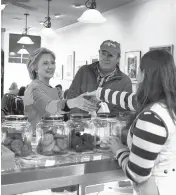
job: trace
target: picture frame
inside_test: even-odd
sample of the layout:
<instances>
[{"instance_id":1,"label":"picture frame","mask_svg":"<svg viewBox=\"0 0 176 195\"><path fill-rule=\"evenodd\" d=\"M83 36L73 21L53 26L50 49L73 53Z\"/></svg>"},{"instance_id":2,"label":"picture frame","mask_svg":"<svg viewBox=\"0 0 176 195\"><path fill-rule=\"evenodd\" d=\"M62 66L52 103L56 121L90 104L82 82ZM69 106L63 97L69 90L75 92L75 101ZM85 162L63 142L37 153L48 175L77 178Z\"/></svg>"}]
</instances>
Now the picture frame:
<instances>
[{"instance_id":1,"label":"picture frame","mask_svg":"<svg viewBox=\"0 0 176 195\"><path fill-rule=\"evenodd\" d=\"M66 56L66 60L64 65L63 68L63 79L66 80L73 80L74 75L75 63L75 51L72 52Z\"/></svg>"},{"instance_id":2,"label":"picture frame","mask_svg":"<svg viewBox=\"0 0 176 195\"><path fill-rule=\"evenodd\" d=\"M41 37L39 36L31 35L29 36L30 38L34 43L35 44L21 44L17 43L22 36L21 34L16 34L10 33L9 36L9 41L8 58L8 63L19 63L26 64L28 62L29 56L32 52L41 47Z\"/></svg>"},{"instance_id":3,"label":"picture frame","mask_svg":"<svg viewBox=\"0 0 176 195\"><path fill-rule=\"evenodd\" d=\"M137 81L137 76L141 60L141 51L127 51L129 52L125 52L125 69L126 69L125 71L126 73L130 78L132 82L132 83L136 83Z\"/></svg>"},{"instance_id":4,"label":"picture frame","mask_svg":"<svg viewBox=\"0 0 176 195\"><path fill-rule=\"evenodd\" d=\"M74 76L75 76L77 72L81 67L81 66L86 65L88 64L87 60L83 60L81 61L75 61L75 63Z\"/></svg>"},{"instance_id":5,"label":"picture frame","mask_svg":"<svg viewBox=\"0 0 176 195\"><path fill-rule=\"evenodd\" d=\"M62 65L57 68L56 69L55 73L53 77L53 79L58 80L63 80L63 65Z\"/></svg>"},{"instance_id":6,"label":"picture frame","mask_svg":"<svg viewBox=\"0 0 176 195\"><path fill-rule=\"evenodd\" d=\"M98 61L99 61L99 55L94 55L96 56L90 56L90 64L92 64Z\"/></svg>"},{"instance_id":7,"label":"picture frame","mask_svg":"<svg viewBox=\"0 0 176 195\"><path fill-rule=\"evenodd\" d=\"M152 50L160 49L158 50L163 49L167 51L173 55L174 51L174 45L172 44L170 45L156 46L153 47L153 46L149 48L150 52Z\"/></svg>"}]
</instances>

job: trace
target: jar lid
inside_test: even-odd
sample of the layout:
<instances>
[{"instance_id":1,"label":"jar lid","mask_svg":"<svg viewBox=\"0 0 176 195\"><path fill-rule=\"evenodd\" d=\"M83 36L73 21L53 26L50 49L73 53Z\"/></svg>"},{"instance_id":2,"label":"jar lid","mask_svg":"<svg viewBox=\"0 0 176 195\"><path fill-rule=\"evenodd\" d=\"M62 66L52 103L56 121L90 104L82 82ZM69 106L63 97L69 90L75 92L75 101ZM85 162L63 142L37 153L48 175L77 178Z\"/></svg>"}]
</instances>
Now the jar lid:
<instances>
[{"instance_id":1,"label":"jar lid","mask_svg":"<svg viewBox=\"0 0 176 195\"><path fill-rule=\"evenodd\" d=\"M64 116L60 115L52 115L50 116L42 117L42 120L53 121L59 120L63 120L64 118Z\"/></svg>"},{"instance_id":2,"label":"jar lid","mask_svg":"<svg viewBox=\"0 0 176 195\"><path fill-rule=\"evenodd\" d=\"M23 115L7 115L9 116L4 116L3 118L8 121L27 121L28 117Z\"/></svg>"},{"instance_id":3,"label":"jar lid","mask_svg":"<svg viewBox=\"0 0 176 195\"><path fill-rule=\"evenodd\" d=\"M91 115L89 114L75 113L77 114L71 114L70 118L73 119L91 119Z\"/></svg>"},{"instance_id":4,"label":"jar lid","mask_svg":"<svg viewBox=\"0 0 176 195\"><path fill-rule=\"evenodd\" d=\"M110 113L97 113L97 117L102 118L116 118L116 115L114 115Z\"/></svg>"}]
</instances>

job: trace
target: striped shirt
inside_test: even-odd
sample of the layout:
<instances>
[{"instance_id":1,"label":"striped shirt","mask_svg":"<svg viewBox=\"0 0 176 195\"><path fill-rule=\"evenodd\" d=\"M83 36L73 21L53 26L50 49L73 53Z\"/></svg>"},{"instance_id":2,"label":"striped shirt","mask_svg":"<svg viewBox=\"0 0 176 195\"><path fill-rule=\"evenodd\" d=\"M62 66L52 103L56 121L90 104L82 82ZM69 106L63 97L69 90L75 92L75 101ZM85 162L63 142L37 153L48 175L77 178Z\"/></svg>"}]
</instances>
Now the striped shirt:
<instances>
[{"instance_id":1,"label":"striped shirt","mask_svg":"<svg viewBox=\"0 0 176 195\"><path fill-rule=\"evenodd\" d=\"M135 122L133 127L131 127L128 135L128 139L132 141L128 142L128 148L120 148L116 153L116 157L120 165L128 178L137 183L141 183L145 181L150 177L152 173L152 169L155 165L155 162L167 139L168 133L163 121L157 114L152 111L153 110L148 109L139 115ZM135 94L126 92L115 91L109 90L111 89L98 88L96 93L97 99L117 105L124 109L134 111L137 109L137 99Z\"/></svg>"}]
</instances>

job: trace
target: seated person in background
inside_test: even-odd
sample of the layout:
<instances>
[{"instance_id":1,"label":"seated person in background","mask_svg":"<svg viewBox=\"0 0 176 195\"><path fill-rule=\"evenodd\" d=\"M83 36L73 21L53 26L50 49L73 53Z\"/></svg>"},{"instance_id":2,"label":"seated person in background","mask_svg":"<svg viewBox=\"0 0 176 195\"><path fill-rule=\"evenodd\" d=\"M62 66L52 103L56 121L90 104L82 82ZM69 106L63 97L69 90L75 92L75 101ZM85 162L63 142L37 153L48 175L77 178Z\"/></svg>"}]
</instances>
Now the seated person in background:
<instances>
[{"instance_id":1,"label":"seated person in background","mask_svg":"<svg viewBox=\"0 0 176 195\"><path fill-rule=\"evenodd\" d=\"M1 116L10 115L23 115L24 113L24 108L23 99L20 97L13 94L5 94L2 99L1 104Z\"/></svg>"},{"instance_id":2,"label":"seated person in background","mask_svg":"<svg viewBox=\"0 0 176 195\"><path fill-rule=\"evenodd\" d=\"M58 91L58 92L60 99L63 99L64 97L63 98L64 94L63 96L64 92L62 90L62 85L60 84L56 85L55 87Z\"/></svg>"},{"instance_id":3,"label":"seated person in background","mask_svg":"<svg viewBox=\"0 0 176 195\"><path fill-rule=\"evenodd\" d=\"M114 90L123 90L128 92L132 92L132 84L130 78L126 75L120 71L119 65L121 54L120 44L116 42L110 40L106 40L100 45L99 56L99 62L96 62L90 65L85 65L80 68L77 73L71 85L67 94L68 99L76 97L79 95L83 93L92 91L100 87L108 88ZM117 113L123 109L118 108L120 107L119 106L115 106L109 103L108 104L109 109L112 114L119 114ZM72 112L83 112L78 109L74 108L76 109L72 109Z\"/></svg>"},{"instance_id":4,"label":"seated person in background","mask_svg":"<svg viewBox=\"0 0 176 195\"><path fill-rule=\"evenodd\" d=\"M9 89L9 92L3 95L1 102L1 116L10 115L23 115L24 113L24 106L22 98L17 96L19 92L18 88L16 83L14 83L16 82L12 83Z\"/></svg>"},{"instance_id":5,"label":"seated person in background","mask_svg":"<svg viewBox=\"0 0 176 195\"><path fill-rule=\"evenodd\" d=\"M9 90L9 92L7 93L17 95L19 90L18 91L18 86L16 82L13 82L10 87Z\"/></svg>"},{"instance_id":6,"label":"seated person in background","mask_svg":"<svg viewBox=\"0 0 176 195\"><path fill-rule=\"evenodd\" d=\"M122 144L119 138L112 138L109 143L111 149L127 177L133 181L135 191L140 195L145 194L167 195L169 189L169 195L175 195L176 189L175 185L176 175L176 68L173 57L171 54L164 50L155 50L147 52L142 58L139 72L137 77L140 84L136 94L130 93L123 91L113 91L109 89L102 88L98 88L98 90L88 94L92 97L96 95L97 99L118 105L123 109L135 111L137 112L131 123L130 131L128 132L127 147Z\"/></svg>"},{"instance_id":7,"label":"seated person in background","mask_svg":"<svg viewBox=\"0 0 176 195\"><path fill-rule=\"evenodd\" d=\"M36 124L40 121L41 117L51 115L60 114L64 112L68 112L72 108L78 107L80 109L87 111L93 111L97 108L93 103L85 99L81 96L76 97L69 100L60 100L57 89L50 86L49 81L53 76L56 68L55 61L55 56L53 52L45 48L40 48L30 55L29 60L27 64L28 71L32 81L25 91L24 99L25 111L28 117L28 119L32 126L35 135Z\"/></svg>"},{"instance_id":8,"label":"seated person in background","mask_svg":"<svg viewBox=\"0 0 176 195\"><path fill-rule=\"evenodd\" d=\"M17 96L13 94L12 94L7 93L3 95L1 102L1 117L5 116L6 115L15 115L16 113L14 107L15 103L15 99Z\"/></svg>"}]
</instances>

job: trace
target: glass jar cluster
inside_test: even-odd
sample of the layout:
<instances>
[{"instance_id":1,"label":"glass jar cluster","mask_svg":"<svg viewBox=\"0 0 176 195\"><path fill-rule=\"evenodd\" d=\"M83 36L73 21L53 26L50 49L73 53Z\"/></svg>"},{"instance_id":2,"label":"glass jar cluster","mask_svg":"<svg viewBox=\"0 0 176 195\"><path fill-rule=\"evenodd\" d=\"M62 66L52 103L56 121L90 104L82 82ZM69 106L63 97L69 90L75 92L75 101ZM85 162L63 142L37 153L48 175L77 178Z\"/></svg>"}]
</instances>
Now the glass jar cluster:
<instances>
[{"instance_id":1,"label":"glass jar cluster","mask_svg":"<svg viewBox=\"0 0 176 195\"><path fill-rule=\"evenodd\" d=\"M77 152L85 152L95 150L109 150L109 146L108 142L110 137L115 136L120 137L122 131L126 124L126 121L124 117L117 117L114 115L107 113L100 113L95 117L91 118L91 115L87 114L71 114L69 120L65 123L63 116L51 116L43 117L37 125L36 130L36 136L37 146L35 152L39 154L48 156L53 155L58 155L67 154L69 150ZM32 146L31 142L32 138L32 129L27 117L18 115L13 115L4 117L2 125L2 144L7 147L14 152L16 156L25 157L32 154Z\"/></svg>"}]
</instances>

